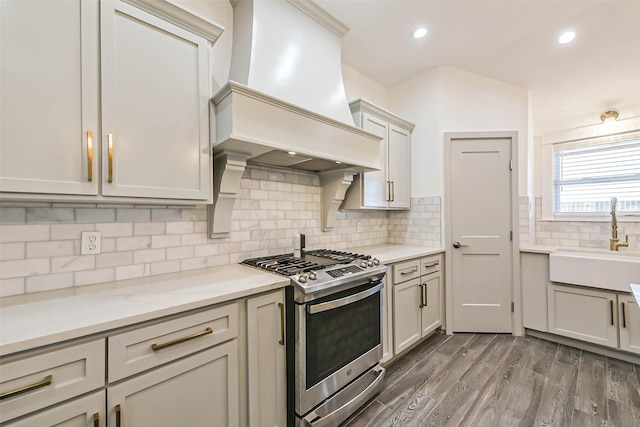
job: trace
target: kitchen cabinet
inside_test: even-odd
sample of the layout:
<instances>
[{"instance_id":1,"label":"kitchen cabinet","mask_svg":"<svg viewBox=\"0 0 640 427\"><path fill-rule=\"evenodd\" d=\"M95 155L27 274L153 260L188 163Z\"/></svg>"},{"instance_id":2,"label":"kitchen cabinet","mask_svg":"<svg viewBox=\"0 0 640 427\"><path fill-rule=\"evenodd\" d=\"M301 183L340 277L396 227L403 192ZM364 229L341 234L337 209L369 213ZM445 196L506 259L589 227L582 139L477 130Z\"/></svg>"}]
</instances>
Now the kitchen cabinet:
<instances>
[{"instance_id":1,"label":"kitchen cabinet","mask_svg":"<svg viewBox=\"0 0 640 427\"><path fill-rule=\"evenodd\" d=\"M285 309L284 290L279 291L247 299L247 354L248 422L249 426L255 426L286 427L286 414L287 407L286 396Z\"/></svg>"},{"instance_id":2,"label":"kitchen cabinet","mask_svg":"<svg viewBox=\"0 0 640 427\"><path fill-rule=\"evenodd\" d=\"M632 294L628 294L618 293L618 312L620 317L619 321L620 343L620 349L629 352L640 354L640 309Z\"/></svg>"},{"instance_id":3,"label":"kitchen cabinet","mask_svg":"<svg viewBox=\"0 0 640 427\"><path fill-rule=\"evenodd\" d=\"M521 261L521 277L523 309L523 327L545 332L548 332L547 297L547 287L549 283L549 255L544 253L521 253L520 257Z\"/></svg>"},{"instance_id":4,"label":"kitchen cabinet","mask_svg":"<svg viewBox=\"0 0 640 427\"><path fill-rule=\"evenodd\" d=\"M549 332L609 347L617 348L618 344L617 307L617 297L616 292L596 289L589 289L572 286L568 286L554 283L548 286L548 316Z\"/></svg>"},{"instance_id":5,"label":"kitchen cabinet","mask_svg":"<svg viewBox=\"0 0 640 427\"><path fill-rule=\"evenodd\" d=\"M234 426L239 424L238 307L236 302L118 334L109 337L109 359L107 397L107 415L110 427L148 425L169 427L179 425L217 425Z\"/></svg>"},{"instance_id":6,"label":"kitchen cabinet","mask_svg":"<svg viewBox=\"0 0 640 427\"><path fill-rule=\"evenodd\" d=\"M442 255L433 256L410 260L399 263L393 265L393 332L394 352L396 356L443 325L443 291L441 271L442 267Z\"/></svg>"},{"instance_id":7,"label":"kitchen cabinet","mask_svg":"<svg viewBox=\"0 0 640 427\"><path fill-rule=\"evenodd\" d=\"M129 426L152 426L161 427L214 425L219 426L238 426L238 362L237 341L233 340L109 387L107 391L107 413L110 427Z\"/></svg>"},{"instance_id":8,"label":"kitchen cabinet","mask_svg":"<svg viewBox=\"0 0 640 427\"><path fill-rule=\"evenodd\" d=\"M388 274L383 277L384 286L382 294L382 302L383 310L382 325L383 355L382 362L385 363L390 360L391 360L394 355L393 348L393 287Z\"/></svg>"},{"instance_id":9,"label":"kitchen cabinet","mask_svg":"<svg viewBox=\"0 0 640 427\"><path fill-rule=\"evenodd\" d=\"M16 358L4 358L0 362L0 392L2 396L0 400L0 424L8 421L99 389L104 388L105 344L103 338L68 346L57 346L44 353L32 352ZM85 401L79 402L71 400L69 411L59 410L55 411L55 417L64 420L73 419L85 413L104 413L104 406L99 410ZM38 418L32 425L43 425L42 419ZM104 391L102 397L104 403Z\"/></svg>"},{"instance_id":10,"label":"kitchen cabinet","mask_svg":"<svg viewBox=\"0 0 640 427\"><path fill-rule=\"evenodd\" d=\"M102 427L106 426L105 408L105 400L104 391L100 391L58 405L33 415L6 424L6 426L17 427L48 427L52 426L61 427Z\"/></svg>"},{"instance_id":11,"label":"kitchen cabinet","mask_svg":"<svg viewBox=\"0 0 640 427\"><path fill-rule=\"evenodd\" d=\"M355 125L380 137L380 170L358 174L347 191L342 209L409 209L411 193L410 182L411 178L410 171L411 134L414 125L389 112L382 109L364 100L360 99L350 104Z\"/></svg>"},{"instance_id":12,"label":"kitchen cabinet","mask_svg":"<svg viewBox=\"0 0 640 427\"><path fill-rule=\"evenodd\" d=\"M189 24L180 25L183 19L198 19L169 2L136 1L145 11L121 1L105 0L104 1L55 1L45 5L28 2L2 2L2 104L12 108L2 108L1 168L0 189L5 197L29 198L39 193L51 198L87 201L116 201L120 198L160 199L207 202L211 197L211 161L209 145L209 113L208 40L201 35L187 30ZM214 23L204 22L216 34Z\"/></svg>"}]
</instances>

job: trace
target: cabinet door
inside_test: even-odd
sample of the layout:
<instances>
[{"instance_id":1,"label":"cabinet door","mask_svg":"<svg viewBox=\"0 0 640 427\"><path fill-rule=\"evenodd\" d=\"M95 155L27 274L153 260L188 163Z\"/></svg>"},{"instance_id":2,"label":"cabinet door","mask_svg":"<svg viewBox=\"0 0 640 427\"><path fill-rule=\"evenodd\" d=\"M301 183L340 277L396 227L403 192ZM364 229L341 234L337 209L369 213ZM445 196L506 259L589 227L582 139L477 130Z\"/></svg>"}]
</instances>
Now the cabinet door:
<instances>
[{"instance_id":1,"label":"cabinet door","mask_svg":"<svg viewBox=\"0 0 640 427\"><path fill-rule=\"evenodd\" d=\"M551 284L548 288L548 312L549 332L610 347L618 348L617 315L617 298L615 293L560 285Z\"/></svg>"},{"instance_id":2,"label":"cabinet door","mask_svg":"<svg viewBox=\"0 0 640 427\"><path fill-rule=\"evenodd\" d=\"M394 346L394 351L396 355L403 351L421 338L422 325L421 318L421 283L419 279L413 279L393 286L393 306L394 320L393 324Z\"/></svg>"},{"instance_id":3,"label":"cabinet door","mask_svg":"<svg viewBox=\"0 0 640 427\"><path fill-rule=\"evenodd\" d=\"M365 130L383 138L380 143L380 164L381 170L363 173L363 196L362 204L366 207L374 207L385 208L388 206L389 192L389 187L387 177L387 148L388 124L384 121L366 113L362 113L362 128Z\"/></svg>"},{"instance_id":4,"label":"cabinet door","mask_svg":"<svg viewBox=\"0 0 640 427\"><path fill-rule=\"evenodd\" d=\"M632 295L618 294L620 319L619 323L620 327L620 349L638 354L640 354L640 308Z\"/></svg>"},{"instance_id":5,"label":"cabinet door","mask_svg":"<svg viewBox=\"0 0 640 427\"><path fill-rule=\"evenodd\" d=\"M160 427L191 426L237 426L239 422L238 367L237 340L233 340L110 387L107 391L107 406L108 426L113 427L119 426L126 427L149 426Z\"/></svg>"},{"instance_id":6,"label":"cabinet door","mask_svg":"<svg viewBox=\"0 0 640 427\"><path fill-rule=\"evenodd\" d=\"M51 1L0 1L0 124L0 191L9 192L97 195L99 178L97 167L100 131L98 125L98 0L55 0Z\"/></svg>"},{"instance_id":7,"label":"cabinet door","mask_svg":"<svg viewBox=\"0 0 640 427\"><path fill-rule=\"evenodd\" d=\"M286 375L284 291L277 291L270 294L247 299L248 363L249 426L286 427Z\"/></svg>"},{"instance_id":8,"label":"cabinet door","mask_svg":"<svg viewBox=\"0 0 640 427\"><path fill-rule=\"evenodd\" d=\"M410 186L411 178L410 167L411 163L410 154L411 145L409 132L393 125L389 125L388 138L388 167L387 178L391 183L391 194L389 207L396 208L410 208L410 203L411 191Z\"/></svg>"},{"instance_id":9,"label":"cabinet door","mask_svg":"<svg viewBox=\"0 0 640 427\"><path fill-rule=\"evenodd\" d=\"M548 332L547 297L547 285L549 282L549 254L521 253L521 274L522 290L523 312L523 324L525 328L529 328L541 331Z\"/></svg>"},{"instance_id":10,"label":"cabinet door","mask_svg":"<svg viewBox=\"0 0 640 427\"><path fill-rule=\"evenodd\" d=\"M106 426L105 409L105 398L104 391L100 391L51 408L15 422L6 424L7 426L16 427L101 427Z\"/></svg>"},{"instance_id":11,"label":"cabinet door","mask_svg":"<svg viewBox=\"0 0 640 427\"><path fill-rule=\"evenodd\" d=\"M118 1L106 0L101 2L101 18L103 173L103 194L107 196L124 196L207 200L210 192L210 164L208 133L208 49L206 40L136 8Z\"/></svg>"},{"instance_id":12,"label":"cabinet door","mask_svg":"<svg viewBox=\"0 0 640 427\"><path fill-rule=\"evenodd\" d=\"M441 306L442 291L441 282L439 273L434 273L431 275L424 276L421 278L422 286L422 291L424 294L424 307L422 307L421 315L422 327L422 336L425 336L433 331L442 325L442 304Z\"/></svg>"}]
</instances>

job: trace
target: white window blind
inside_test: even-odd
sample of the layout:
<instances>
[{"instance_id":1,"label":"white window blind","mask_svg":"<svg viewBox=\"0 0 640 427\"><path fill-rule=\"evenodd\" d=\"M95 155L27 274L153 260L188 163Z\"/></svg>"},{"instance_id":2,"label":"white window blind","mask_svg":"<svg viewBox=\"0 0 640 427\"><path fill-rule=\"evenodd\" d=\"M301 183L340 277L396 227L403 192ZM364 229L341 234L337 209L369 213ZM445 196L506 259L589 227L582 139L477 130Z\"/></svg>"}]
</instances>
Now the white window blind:
<instances>
[{"instance_id":1,"label":"white window blind","mask_svg":"<svg viewBox=\"0 0 640 427\"><path fill-rule=\"evenodd\" d=\"M636 134L633 138L620 141L586 140L555 144L553 150L554 213L583 213L610 212L610 199L615 196L617 200L617 211L640 212L640 136Z\"/></svg>"}]
</instances>

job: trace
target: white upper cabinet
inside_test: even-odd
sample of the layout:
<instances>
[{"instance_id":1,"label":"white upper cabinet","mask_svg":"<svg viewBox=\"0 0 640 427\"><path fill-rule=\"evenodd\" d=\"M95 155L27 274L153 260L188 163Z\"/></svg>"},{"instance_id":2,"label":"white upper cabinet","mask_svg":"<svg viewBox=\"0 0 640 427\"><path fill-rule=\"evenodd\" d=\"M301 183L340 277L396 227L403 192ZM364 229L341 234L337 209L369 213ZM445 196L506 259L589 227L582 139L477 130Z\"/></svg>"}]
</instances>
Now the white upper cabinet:
<instances>
[{"instance_id":1,"label":"white upper cabinet","mask_svg":"<svg viewBox=\"0 0 640 427\"><path fill-rule=\"evenodd\" d=\"M211 160L209 142L209 42L214 42L222 30L214 24L163 0L109 0L25 2L3 0L1 4L2 34L2 117L0 187L3 197L29 198L29 194L47 194L49 198L80 200L96 202L96 196L103 201L126 198L207 201L211 198Z\"/></svg>"},{"instance_id":2,"label":"white upper cabinet","mask_svg":"<svg viewBox=\"0 0 640 427\"><path fill-rule=\"evenodd\" d=\"M355 124L365 130L382 138L380 145L380 170L368 172L356 176L346 195L342 208L347 209L409 209L411 192L410 185L411 176L410 170L411 135L414 125L364 100L360 99L350 104Z\"/></svg>"},{"instance_id":3,"label":"white upper cabinet","mask_svg":"<svg viewBox=\"0 0 640 427\"><path fill-rule=\"evenodd\" d=\"M99 68L97 47L98 41L98 2L74 0L62 1L1 1L0 6L0 159L0 192L48 193L83 195L98 195L97 150L99 146L98 88Z\"/></svg>"},{"instance_id":4,"label":"white upper cabinet","mask_svg":"<svg viewBox=\"0 0 640 427\"><path fill-rule=\"evenodd\" d=\"M109 196L150 197L207 200L210 186L208 136L208 58L207 41L203 38L129 5L115 1L102 1L101 6L102 125L102 142L103 194Z\"/></svg>"}]
</instances>

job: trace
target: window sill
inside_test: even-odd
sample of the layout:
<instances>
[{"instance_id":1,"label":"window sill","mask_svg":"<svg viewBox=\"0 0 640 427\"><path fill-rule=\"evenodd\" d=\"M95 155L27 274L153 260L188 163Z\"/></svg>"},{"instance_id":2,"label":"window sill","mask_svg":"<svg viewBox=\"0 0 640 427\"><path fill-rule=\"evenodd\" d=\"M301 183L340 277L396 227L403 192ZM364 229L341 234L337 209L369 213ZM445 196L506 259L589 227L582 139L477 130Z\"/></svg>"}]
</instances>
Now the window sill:
<instances>
[{"instance_id":1,"label":"window sill","mask_svg":"<svg viewBox=\"0 0 640 427\"><path fill-rule=\"evenodd\" d=\"M611 222L611 216L608 214L601 216L575 215L565 215L553 217L536 218L538 222L598 222L607 223ZM618 223L640 222L640 214L618 214L617 219Z\"/></svg>"}]
</instances>

